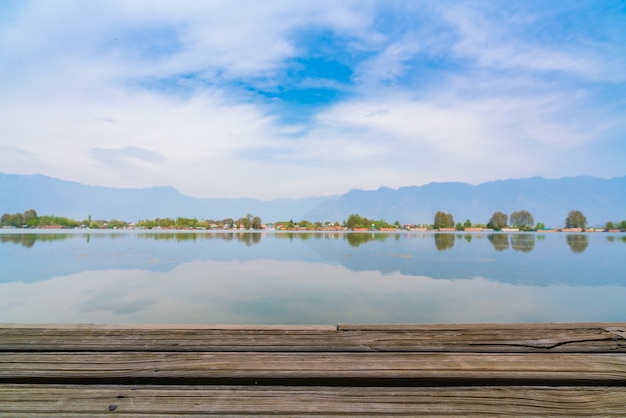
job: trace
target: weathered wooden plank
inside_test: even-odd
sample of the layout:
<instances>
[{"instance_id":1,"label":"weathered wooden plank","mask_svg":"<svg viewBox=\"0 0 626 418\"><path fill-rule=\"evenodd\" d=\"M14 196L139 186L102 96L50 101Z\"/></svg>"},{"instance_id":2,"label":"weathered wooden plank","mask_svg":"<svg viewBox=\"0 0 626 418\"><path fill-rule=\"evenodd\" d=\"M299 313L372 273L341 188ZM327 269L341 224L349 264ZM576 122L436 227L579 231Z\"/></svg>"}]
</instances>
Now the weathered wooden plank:
<instances>
[{"instance_id":1,"label":"weathered wooden plank","mask_svg":"<svg viewBox=\"0 0 626 418\"><path fill-rule=\"evenodd\" d=\"M579 352L626 352L626 324L618 323L609 324L527 324L497 325L493 324L459 325L339 325L338 329L341 334L359 341L364 345L376 351L425 351L460 352Z\"/></svg>"},{"instance_id":2,"label":"weathered wooden plank","mask_svg":"<svg viewBox=\"0 0 626 418\"><path fill-rule=\"evenodd\" d=\"M620 416L626 414L626 387L504 387L400 388L310 387L289 387L133 386L0 385L0 416L20 417L91 416L105 415L167 417L198 415L266 416L271 415L304 416L337 415L422 416L426 415L483 416L501 415L512 416Z\"/></svg>"},{"instance_id":3,"label":"weathered wooden plank","mask_svg":"<svg viewBox=\"0 0 626 418\"><path fill-rule=\"evenodd\" d=\"M398 351L413 352L547 352L626 352L626 324L620 323L603 324L536 324L486 325L340 325L339 330L330 326L311 327L261 326L169 326L162 328L151 326L134 326L38 325L22 326L14 324L0 325L0 351L281 351L338 352Z\"/></svg>"},{"instance_id":4,"label":"weathered wooden plank","mask_svg":"<svg viewBox=\"0 0 626 418\"><path fill-rule=\"evenodd\" d=\"M8 353L0 354L0 382L7 383L50 381L65 381L124 383L132 380L141 383L183 381L212 384L221 380L251 384L276 384L283 380L292 381L296 384L400 384L404 385L423 384L484 384L497 381L504 384L626 385L626 354L509 354L427 353L200 353L172 352L143 353L137 352L102 353Z\"/></svg>"}]
</instances>

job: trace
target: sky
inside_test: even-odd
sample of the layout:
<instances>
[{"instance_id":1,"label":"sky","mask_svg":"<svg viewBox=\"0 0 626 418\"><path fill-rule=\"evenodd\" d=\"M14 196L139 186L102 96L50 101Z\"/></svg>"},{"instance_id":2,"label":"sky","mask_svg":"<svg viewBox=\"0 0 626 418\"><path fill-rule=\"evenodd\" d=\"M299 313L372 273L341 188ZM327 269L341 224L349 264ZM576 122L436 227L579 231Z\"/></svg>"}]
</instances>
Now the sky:
<instances>
[{"instance_id":1,"label":"sky","mask_svg":"<svg viewBox=\"0 0 626 418\"><path fill-rule=\"evenodd\" d=\"M626 175L626 1L462 1L275 0L251 1L0 0L0 172L12 174L40 174L91 185L132 188L171 186L193 197L296 198L340 194L355 189L395 188L450 180L476 184L499 179L588 175L609 178Z\"/></svg>"}]
</instances>

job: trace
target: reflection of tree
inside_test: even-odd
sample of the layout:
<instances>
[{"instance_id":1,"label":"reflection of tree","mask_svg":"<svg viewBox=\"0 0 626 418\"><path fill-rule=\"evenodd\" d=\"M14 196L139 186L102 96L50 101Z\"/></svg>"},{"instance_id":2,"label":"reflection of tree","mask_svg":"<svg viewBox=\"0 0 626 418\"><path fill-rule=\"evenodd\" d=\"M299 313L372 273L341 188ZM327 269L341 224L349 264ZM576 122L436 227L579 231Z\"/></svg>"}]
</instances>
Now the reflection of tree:
<instances>
[{"instance_id":1,"label":"reflection of tree","mask_svg":"<svg viewBox=\"0 0 626 418\"><path fill-rule=\"evenodd\" d=\"M3 243L10 243L17 244L21 243L21 235L13 234L9 234L11 235L0 235L0 242Z\"/></svg>"},{"instance_id":2,"label":"reflection of tree","mask_svg":"<svg viewBox=\"0 0 626 418\"><path fill-rule=\"evenodd\" d=\"M290 231L286 231L278 232L278 231L274 233L274 237L280 239L287 239L292 240L296 238L304 240L313 239L338 239L342 234L335 232L331 232L323 231L325 232L317 231L296 232Z\"/></svg>"},{"instance_id":3,"label":"reflection of tree","mask_svg":"<svg viewBox=\"0 0 626 418\"><path fill-rule=\"evenodd\" d=\"M454 245L455 238L454 234L438 233L434 234L435 243L437 250L442 251L452 248Z\"/></svg>"},{"instance_id":4,"label":"reflection of tree","mask_svg":"<svg viewBox=\"0 0 626 418\"><path fill-rule=\"evenodd\" d=\"M25 247L29 248L33 247L36 241L52 241L68 239L74 235L68 234L29 234L31 233L23 234L19 234L12 234L0 235L0 243L7 243L20 244Z\"/></svg>"},{"instance_id":5,"label":"reflection of tree","mask_svg":"<svg viewBox=\"0 0 626 418\"><path fill-rule=\"evenodd\" d=\"M464 238L468 243L472 241L472 234L466 234L465 233Z\"/></svg>"},{"instance_id":6,"label":"reflection of tree","mask_svg":"<svg viewBox=\"0 0 626 418\"><path fill-rule=\"evenodd\" d=\"M492 244L495 250L499 251L503 251L509 247L508 234L503 234L499 233L497 234L489 234L488 237L489 240Z\"/></svg>"},{"instance_id":7,"label":"reflection of tree","mask_svg":"<svg viewBox=\"0 0 626 418\"><path fill-rule=\"evenodd\" d=\"M21 244L25 247L30 248L34 246L36 239L36 235L30 234L26 234L22 236Z\"/></svg>"},{"instance_id":8,"label":"reflection of tree","mask_svg":"<svg viewBox=\"0 0 626 418\"><path fill-rule=\"evenodd\" d=\"M144 238L151 238L155 240L163 240L168 241L172 240L181 241L197 240L197 235L193 233L171 232L163 232L165 233L147 234L142 234ZM111 234L110 237L112 239L116 237L116 234Z\"/></svg>"},{"instance_id":9,"label":"reflection of tree","mask_svg":"<svg viewBox=\"0 0 626 418\"><path fill-rule=\"evenodd\" d=\"M368 242L372 240L383 241L387 239L390 235L389 234L373 233L355 232L353 233L352 232L344 234L344 238L345 238L351 247L357 247Z\"/></svg>"},{"instance_id":10,"label":"reflection of tree","mask_svg":"<svg viewBox=\"0 0 626 418\"><path fill-rule=\"evenodd\" d=\"M292 242L296 234L293 232L276 232L274 235L274 237L281 239L288 239Z\"/></svg>"},{"instance_id":11,"label":"reflection of tree","mask_svg":"<svg viewBox=\"0 0 626 418\"><path fill-rule=\"evenodd\" d=\"M569 246L572 252L577 253L581 253L587 249L588 243L588 238L586 235L578 234L568 234L566 238L568 246Z\"/></svg>"},{"instance_id":12,"label":"reflection of tree","mask_svg":"<svg viewBox=\"0 0 626 418\"><path fill-rule=\"evenodd\" d=\"M263 235L259 232L241 231L243 232L171 232L149 233L144 233L136 235L140 238L145 239L162 240L166 241L170 240L183 241L210 240L219 239L227 241L237 240L244 243L248 246L259 243Z\"/></svg>"},{"instance_id":13,"label":"reflection of tree","mask_svg":"<svg viewBox=\"0 0 626 418\"><path fill-rule=\"evenodd\" d=\"M261 240L261 233L257 232L252 232L250 233L243 233L237 234L237 239L242 242L245 242L246 246L250 246L254 244L258 244Z\"/></svg>"},{"instance_id":14,"label":"reflection of tree","mask_svg":"<svg viewBox=\"0 0 626 418\"><path fill-rule=\"evenodd\" d=\"M535 236L532 234L513 234L511 237L511 246L513 250L517 251L526 252L530 252L534 248L535 242Z\"/></svg>"}]
</instances>

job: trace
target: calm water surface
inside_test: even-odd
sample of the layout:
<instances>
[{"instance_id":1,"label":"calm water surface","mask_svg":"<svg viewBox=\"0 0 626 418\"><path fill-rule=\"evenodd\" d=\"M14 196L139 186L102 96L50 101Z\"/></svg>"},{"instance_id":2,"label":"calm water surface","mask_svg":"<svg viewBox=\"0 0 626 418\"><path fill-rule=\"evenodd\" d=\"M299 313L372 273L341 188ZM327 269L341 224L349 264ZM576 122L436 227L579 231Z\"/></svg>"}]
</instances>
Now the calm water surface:
<instances>
[{"instance_id":1,"label":"calm water surface","mask_svg":"<svg viewBox=\"0 0 626 418\"><path fill-rule=\"evenodd\" d=\"M626 321L626 234L507 233L382 233L180 232L114 232L26 233L0 230L0 322L33 323L335 324L340 323L449 323Z\"/></svg>"}]
</instances>

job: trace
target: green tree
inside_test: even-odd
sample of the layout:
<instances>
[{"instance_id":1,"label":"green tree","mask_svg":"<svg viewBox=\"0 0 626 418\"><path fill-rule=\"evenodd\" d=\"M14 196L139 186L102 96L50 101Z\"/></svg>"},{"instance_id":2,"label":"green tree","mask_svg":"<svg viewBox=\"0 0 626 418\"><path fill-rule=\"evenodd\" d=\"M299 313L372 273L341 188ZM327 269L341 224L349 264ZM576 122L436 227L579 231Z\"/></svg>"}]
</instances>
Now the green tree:
<instances>
[{"instance_id":1,"label":"green tree","mask_svg":"<svg viewBox=\"0 0 626 418\"><path fill-rule=\"evenodd\" d=\"M450 214L442 211L438 211L435 215L434 222L434 229L451 228L455 227L453 216Z\"/></svg>"},{"instance_id":2,"label":"green tree","mask_svg":"<svg viewBox=\"0 0 626 418\"><path fill-rule=\"evenodd\" d=\"M608 221L605 226L606 229L609 230L615 229L615 225L612 221Z\"/></svg>"},{"instance_id":3,"label":"green tree","mask_svg":"<svg viewBox=\"0 0 626 418\"><path fill-rule=\"evenodd\" d=\"M344 224L348 229L361 228L368 228L370 227L372 222L368 219L357 214L352 214Z\"/></svg>"},{"instance_id":4,"label":"green tree","mask_svg":"<svg viewBox=\"0 0 626 418\"><path fill-rule=\"evenodd\" d=\"M111 228L123 228L128 226L128 224L126 222L115 219L111 219L108 223L108 227Z\"/></svg>"},{"instance_id":5,"label":"green tree","mask_svg":"<svg viewBox=\"0 0 626 418\"><path fill-rule=\"evenodd\" d=\"M352 229L356 227L359 227L362 221L362 219L360 215L356 214L351 214L345 222L344 224L348 229Z\"/></svg>"},{"instance_id":6,"label":"green tree","mask_svg":"<svg viewBox=\"0 0 626 418\"><path fill-rule=\"evenodd\" d=\"M584 229L587 224L587 220L585 216L580 211L576 210L571 210L565 220L565 228L580 228Z\"/></svg>"},{"instance_id":7,"label":"green tree","mask_svg":"<svg viewBox=\"0 0 626 418\"><path fill-rule=\"evenodd\" d=\"M32 209L25 211L23 214L23 220L24 224L30 227L36 226L38 221L38 219L37 212L33 209Z\"/></svg>"},{"instance_id":8,"label":"green tree","mask_svg":"<svg viewBox=\"0 0 626 418\"><path fill-rule=\"evenodd\" d=\"M313 224L309 221L305 219L297 223L297 225L301 228L310 229L310 228L312 225Z\"/></svg>"},{"instance_id":9,"label":"green tree","mask_svg":"<svg viewBox=\"0 0 626 418\"><path fill-rule=\"evenodd\" d=\"M501 230L501 229L506 227L507 226L508 216L500 211L495 211L487 224L488 228L496 230Z\"/></svg>"},{"instance_id":10,"label":"green tree","mask_svg":"<svg viewBox=\"0 0 626 418\"><path fill-rule=\"evenodd\" d=\"M523 230L528 229L534 224L534 220L532 216L529 212L524 210L513 212L510 216L510 221L512 225L518 228Z\"/></svg>"}]
</instances>

